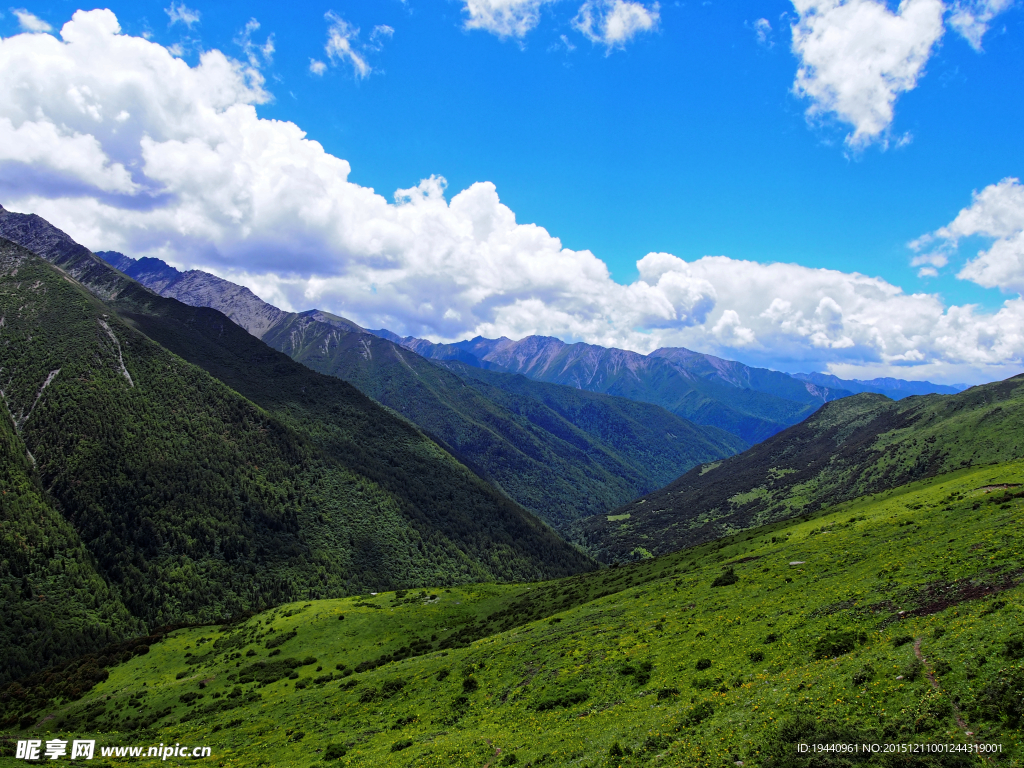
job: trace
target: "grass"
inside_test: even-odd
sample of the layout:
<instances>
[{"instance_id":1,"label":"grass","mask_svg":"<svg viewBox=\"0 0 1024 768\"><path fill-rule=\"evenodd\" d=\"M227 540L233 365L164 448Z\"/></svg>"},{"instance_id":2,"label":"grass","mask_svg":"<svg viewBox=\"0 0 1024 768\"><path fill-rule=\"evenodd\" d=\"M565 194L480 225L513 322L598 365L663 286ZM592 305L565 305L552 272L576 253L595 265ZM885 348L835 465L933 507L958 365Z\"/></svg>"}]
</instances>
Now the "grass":
<instances>
[{"instance_id":1,"label":"grass","mask_svg":"<svg viewBox=\"0 0 1024 768\"><path fill-rule=\"evenodd\" d=\"M209 744L218 766L607 766L843 765L835 755L801 763L794 744L801 741L1003 745L995 765L1022 766L1021 696L1024 680L1021 499L1014 496L1024 479L1024 461L959 471L830 508L808 519L779 523L655 559L545 583L462 586L293 603L230 625L176 630L144 654L109 669L109 677L76 701L55 701L35 709L16 738L94 737L102 744ZM981 765L984 760L956 754L886 764L880 754L864 764Z\"/></svg>"}]
</instances>

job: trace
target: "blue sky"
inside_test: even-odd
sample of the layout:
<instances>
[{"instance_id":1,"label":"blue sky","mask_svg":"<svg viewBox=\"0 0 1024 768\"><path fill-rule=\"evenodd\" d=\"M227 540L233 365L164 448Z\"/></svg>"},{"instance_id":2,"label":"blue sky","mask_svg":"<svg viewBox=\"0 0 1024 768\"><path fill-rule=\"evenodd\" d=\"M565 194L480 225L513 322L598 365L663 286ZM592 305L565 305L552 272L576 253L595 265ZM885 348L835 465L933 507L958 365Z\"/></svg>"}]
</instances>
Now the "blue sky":
<instances>
[{"instance_id":1,"label":"blue sky","mask_svg":"<svg viewBox=\"0 0 1024 768\"><path fill-rule=\"evenodd\" d=\"M622 286L639 280L637 262L649 253L665 253L689 263L712 254L766 265L779 262L877 277L908 294L928 294L944 308L971 305L992 317L1018 298L1017 277L971 281L957 276L965 262L998 239L989 231L964 229L958 238L937 238L946 265L912 265L911 241L948 225L972 203L972 194L1024 173L1020 127L1024 122L1024 15L1020 3L908 0L924 18L917 31L895 30L891 48L916 33L920 68L894 90L893 119L866 139L853 137L862 105L843 112L794 87L800 67L815 63L819 75L835 62L794 41L794 24L843 25L842 6L897 18L898 8L874 0L777 2L630 2L650 25L609 44L598 25L615 11L610 2L590 1L596 24L586 30L579 1L503 0L521 14L519 33L504 34L485 13L502 6L502 0L381 0L320 4L111 2L122 35L149 39L197 68L201 52L215 49L250 66L262 79L263 99L251 99L260 118L291 122L352 168L346 180L386 197L434 175L447 179L447 200L478 182L489 182L519 224L537 224L573 252L590 251ZM230 261L226 245L184 251L131 237L71 213L64 223L70 233L107 233L90 247L126 247L232 276L299 310L304 296L366 324L390 322L396 330L446 339L474 331L522 330L643 348L627 329L661 342L701 346L697 327L722 329L725 289L704 272L717 290L717 310L677 310L673 337L668 323L639 321L620 333L600 324L515 321L479 310L472 321L447 325L429 313L389 311L289 284L286 267L238 260L253 248L240 247ZM745 320L740 295L735 326L755 335L708 335L703 351L787 369L830 366L841 374L901 371L904 378L995 378L1021 368L1017 344L983 360L931 350L920 359L852 344L817 342L803 352ZM55 36L80 5L54 2L4 10L0 35L9 40L33 23ZM66 210L76 196L50 194L39 212ZM333 26L355 56L324 50ZM938 37L927 29L929 5L940 14ZM1015 316L989 332L1018 333ZM33 190L19 196L39 208L45 197ZM2 204L19 197L17 188L0 191ZM316 276L311 267L295 279Z\"/></svg>"}]
</instances>

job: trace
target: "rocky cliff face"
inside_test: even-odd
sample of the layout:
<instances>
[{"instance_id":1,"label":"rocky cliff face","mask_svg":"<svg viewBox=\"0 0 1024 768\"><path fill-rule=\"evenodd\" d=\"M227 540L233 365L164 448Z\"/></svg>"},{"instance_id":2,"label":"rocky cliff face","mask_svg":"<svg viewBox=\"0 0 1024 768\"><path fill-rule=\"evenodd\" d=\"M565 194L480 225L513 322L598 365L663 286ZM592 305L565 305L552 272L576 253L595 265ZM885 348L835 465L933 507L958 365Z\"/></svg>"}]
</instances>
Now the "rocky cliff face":
<instances>
[{"instance_id":1,"label":"rocky cliff face","mask_svg":"<svg viewBox=\"0 0 1024 768\"><path fill-rule=\"evenodd\" d=\"M179 271L159 259L145 258L136 260L116 252L102 251L97 253L110 264L160 295L173 298L191 306L202 306L217 309L257 338L262 338L270 328L290 314L263 301L249 289L200 270Z\"/></svg>"}]
</instances>

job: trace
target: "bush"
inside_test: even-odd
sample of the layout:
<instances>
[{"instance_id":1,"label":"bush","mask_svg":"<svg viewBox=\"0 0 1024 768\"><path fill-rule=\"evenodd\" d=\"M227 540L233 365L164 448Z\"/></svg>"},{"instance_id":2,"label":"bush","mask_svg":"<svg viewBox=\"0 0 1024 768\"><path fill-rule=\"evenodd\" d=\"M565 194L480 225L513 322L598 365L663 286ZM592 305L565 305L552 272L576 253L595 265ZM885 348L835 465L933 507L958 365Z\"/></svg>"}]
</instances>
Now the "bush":
<instances>
[{"instance_id":1,"label":"bush","mask_svg":"<svg viewBox=\"0 0 1024 768\"><path fill-rule=\"evenodd\" d=\"M952 666L948 661L941 659L934 663L934 673L940 677L949 674L952 670Z\"/></svg>"},{"instance_id":2,"label":"bush","mask_svg":"<svg viewBox=\"0 0 1024 768\"><path fill-rule=\"evenodd\" d=\"M735 583L739 580L732 568L730 568L717 577L711 584L712 587L718 587L731 585Z\"/></svg>"},{"instance_id":3,"label":"bush","mask_svg":"<svg viewBox=\"0 0 1024 768\"><path fill-rule=\"evenodd\" d=\"M759 663L763 661L765 656L763 652L759 651L753 651L748 654L751 662L755 663Z\"/></svg>"},{"instance_id":4,"label":"bush","mask_svg":"<svg viewBox=\"0 0 1024 768\"><path fill-rule=\"evenodd\" d=\"M814 658L818 660L837 657L851 652L859 642L866 640L866 633L858 630L850 629L846 630L831 630L817 640L814 650Z\"/></svg>"},{"instance_id":5,"label":"bush","mask_svg":"<svg viewBox=\"0 0 1024 768\"><path fill-rule=\"evenodd\" d=\"M915 655L902 670L902 677L906 680L915 680L920 674L923 668L923 664L919 658Z\"/></svg>"},{"instance_id":6,"label":"bush","mask_svg":"<svg viewBox=\"0 0 1024 768\"><path fill-rule=\"evenodd\" d=\"M706 658L702 658L697 661L695 666L696 670L701 671L706 670L712 667L712 660Z\"/></svg>"},{"instance_id":7,"label":"bush","mask_svg":"<svg viewBox=\"0 0 1024 768\"><path fill-rule=\"evenodd\" d=\"M1004 655L1011 659L1019 659L1024 658L1024 636L1010 637L1005 643Z\"/></svg>"},{"instance_id":8,"label":"bush","mask_svg":"<svg viewBox=\"0 0 1024 768\"><path fill-rule=\"evenodd\" d=\"M299 679L295 684L295 688L300 690L306 688L310 682L305 679Z\"/></svg>"},{"instance_id":9,"label":"bush","mask_svg":"<svg viewBox=\"0 0 1024 768\"><path fill-rule=\"evenodd\" d=\"M463 689L464 693L471 693L479 689L479 683L474 677L470 676L463 680Z\"/></svg>"},{"instance_id":10,"label":"bush","mask_svg":"<svg viewBox=\"0 0 1024 768\"><path fill-rule=\"evenodd\" d=\"M714 714L713 706L707 701L698 704L683 717L684 724L688 726L696 726Z\"/></svg>"},{"instance_id":11,"label":"bush","mask_svg":"<svg viewBox=\"0 0 1024 768\"><path fill-rule=\"evenodd\" d=\"M589 694L585 691L581 690L576 690L554 695L538 701L533 707L538 711L543 711L553 709L559 707L566 707L581 703L585 701L589 698Z\"/></svg>"},{"instance_id":12,"label":"bush","mask_svg":"<svg viewBox=\"0 0 1024 768\"><path fill-rule=\"evenodd\" d=\"M670 688L664 688L659 690L657 694L658 701L661 701L669 698L673 696L678 696L680 692L678 688L672 687Z\"/></svg>"},{"instance_id":13,"label":"bush","mask_svg":"<svg viewBox=\"0 0 1024 768\"><path fill-rule=\"evenodd\" d=\"M779 639L776 634L772 633L767 635L762 644L770 644L774 643Z\"/></svg>"},{"instance_id":14,"label":"bush","mask_svg":"<svg viewBox=\"0 0 1024 768\"><path fill-rule=\"evenodd\" d=\"M436 678L438 681L442 681L446 679L450 674L450 670L446 669L441 669L437 674Z\"/></svg>"},{"instance_id":15,"label":"bush","mask_svg":"<svg viewBox=\"0 0 1024 768\"><path fill-rule=\"evenodd\" d=\"M914 641L913 637L909 635L904 635L893 638L892 643L894 647L900 647Z\"/></svg>"},{"instance_id":16,"label":"bush","mask_svg":"<svg viewBox=\"0 0 1024 768\"><path fill-rule=\"evenodd\" d=\"M866 664L852 675L852 683L854 687L858 687L873 679L875 675L875 671L871 665Z\"/></svg>"},{"instance_id":17,"label":"bush","mask_svg":"<svg viewBox=\"0 0 1024 768\"><path fill-rule=\"evenodd\" d=\"M973 715L992 721L1006 720L1010 728L1018 728L1024 718L1024 669L1019 668L1010 670L1004 669L1000 670L997 676L984 685L976 696L973 706Z\"/></svg>"},{"instance_id":18,"label":"bush","mask_svg":"<svg viewBox=\"0 0 1024 768\"><path fill-rule=\"evenodd\" d=\"M408 748L413 746L413 740L401 740L394 743L391 747L391 752L397 752Z\"/></svg>"},{"instance_id":19,"label":"bush","mask_svg":"<svg viewBox=\"0 0 1024 768\"><path fill-rule=\"evenodd\" d=\"M342 744L332 743L326 747L324 754L323 759L328 760L334 760L339 759L347 754L347 750Z\"/></svg>"}]
</instances>

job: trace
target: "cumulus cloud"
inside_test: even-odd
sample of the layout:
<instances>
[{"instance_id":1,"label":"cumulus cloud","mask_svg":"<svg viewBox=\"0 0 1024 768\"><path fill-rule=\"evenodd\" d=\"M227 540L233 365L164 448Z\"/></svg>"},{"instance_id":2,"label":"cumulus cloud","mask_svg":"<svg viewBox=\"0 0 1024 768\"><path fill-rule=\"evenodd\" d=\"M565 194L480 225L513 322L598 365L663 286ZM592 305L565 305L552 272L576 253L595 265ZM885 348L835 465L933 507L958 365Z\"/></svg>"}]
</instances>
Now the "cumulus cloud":
<instances>
[{"instance_id":1,"label":"cumulus cloud","mask_svg":"<svg viewBox=\"0 0 1024 768\"><path fill-rule=\"evenodd\" d=\"M656 2L648 6L629 0L587 0L580 8L573 22L574 27L593 42L605 45L608 53L617 48L621 49L640 33L656 30L660 20L660 5Z\"/></svg>"},{"instance_id":2,"label":"cumulus cloud","mask_svg":"<svg viewBox=\"0 0 1024 768\"><path fill-rule=\"evenodd\" d=\"M323 308L363 324L447 341L476 335L517 337L537 333L648 352L659 346L683 346L783 368L873 366L889 371L911 366L941 380L954 368L956 380L1008 375L1024 354L1024 299L1011 299L996 313L945 305L936 294L909 294L879 278L788 264L762 264L713 255L689 262L667 253L651 253L638 261L638 279L626 286L612 281L607 266L590 251L569 249L543 227L518 221L490 182L479 182L448 197L444 179L436 175L386 198L349 180L349 163L329 154L293 123L260 119L253 106L269 99L258 69L208 50L193 67L156 43L121 34L110 11L79 11L59 35L21 35L0 41L0 201L8 209L37 212L89 247L162 258L179 267L205 269L244 284L269 301L287 309ZM1014 224L993 213L948 231L1011 232Z\"/></svg>"},{"instance_id":3,"label":"cumulus cloud","mask_svg":"<svg viewBox=\"0 0 1024 768\"><path fill-rule=\"evenodd\" d=\"M978 52L982 52L982 38L988 30L993 19L1013 5L1014 0L973 0L973 2L956 2L949 19L949 24L968 41L971 46Z\"/></svg>"},{"instance_id":4,"label":"cumulus cloud","mask_svg":"<svg viewBox=\"0 0 1024 768\"><path fill-rule=\"evenodd\" d=\"M945 8L942 0L903 0L894 14L881 0L793 0L798 15L792 26L793 51L800 61L793 89L796 94L812 102L806 114L811 121L830 117L852 126L853 130L846 138L847 145L856 150L877 142L887 145L896 101L899 95L915 88L934 47L944 33L943 15Z\"/></svg>"},{"instance_id":5,"label":"cumulus cloud","mask_svg":"<svg viewBox=\"0 0 1024 768\"><path fill-rule=\"evenodd\" d=\"M10 10L18 20L20 28L24 31L32 33L42 33L49 32L53 29L50 24L23 8Z\"/></svg>"},{"instance_id":6,"label":"cumulus cloud","mask_svg":"<svg viewBox=\"0 0 1024 768\"><path fill-rule=\"evenodd\" d=\"M322 61L310 58L309 70L313 75L321 76L327 71L327 65Z\"/></svg>"},{"instance_id":7,"label":"cumulus cloud","mask_svg":"<svg viewBox=\"0 0 1024 768\"><path fill-rule=\"evenodd\" d=\"M468 30L479 29L489 32L503 38L512 37L522 39L539 23L541 6L555 0L463 0L464 6L463 11L466 16L464 28Z\"/></svg>"},{"instance_id":8,"label":"cumulus cloud","mask_svg":"<svg viewBox=\"0 0 1024 768\"><path fill-rule=\"evenodd\" d=\"M180 22L190 28L199 22L201 15L199 11L189 8L182 2L175 3L173 0L168 8L164 9L170 20L168 24L173 25Z\"/></svg>"},{"instance_id":9,"label":"cumulus cloud","mask_svg":"<svg viewBox=\"0 0 1024 768\"><path fill-rule=\"evenodd\" d=\"M1024 188L1018 179L1009 177L972 195L972 204L960 211L955 219L947 225L910 243L912 249L926 252L914 258L913 265L917 262L944 266L962 238L978 236L994 240L989 249L980 252L963 266L957 276L988 288L995 288L1024 295Z\"/></svg>"}]
</instances>

